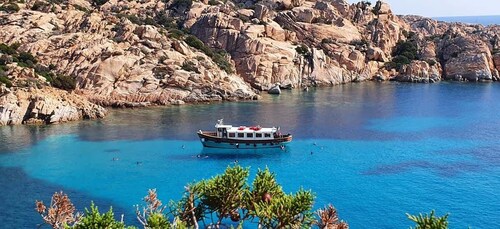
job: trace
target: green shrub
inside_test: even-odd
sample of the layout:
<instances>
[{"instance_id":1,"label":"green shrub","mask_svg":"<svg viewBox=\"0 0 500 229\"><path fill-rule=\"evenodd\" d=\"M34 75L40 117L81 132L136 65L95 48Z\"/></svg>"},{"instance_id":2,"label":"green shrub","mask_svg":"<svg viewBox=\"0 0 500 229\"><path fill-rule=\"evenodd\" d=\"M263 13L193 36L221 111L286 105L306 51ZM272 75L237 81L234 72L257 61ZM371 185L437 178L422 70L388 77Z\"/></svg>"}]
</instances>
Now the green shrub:
<instances>
[{"instance_id":1,"label":"green shrub","mask_svg":"<svg viewBox=\"0 0 500 229\"><path fill-rule=\"evenodd\" d=\"M100 6L108 2L108 0L92 0L92 4L95 6Z\"/></svg>"},{"instance_id":2,"label":"green shrub","mask_svg":"<svg viewBox=\"0 0 500 229\"><path fill-rule=\"evenodd\" d=\"M37 1L32 5L31 10L36 11L41 10L48 5L44 2L40 1Z\"/></svg>"},{"instance_id":3,"label":"green shrub","mask_svg":"<svg viewBox=\"0 0 500 229\"><path fill-rule=\"evenodd\" d=\"M433 209L429 215L425 214L426 215L419 214L418 216L416 215L411 215L407 213L407 217L412 221L416 223L416 225L415 229L448 229L448 214L445 215L441 217L436 217L435 214L434 216L435 212Z\"/></svg>"},{"instance_id":4,"label":"green shrub","mask_svg":"<svg viewBox=\"0 0 500 229\"><path fill-rule=\"evenodd\" d=\"M431 66L433 66L437 64L437 63L434 59L430 59L425 61Z\"/></svg>"},{"instance_id":5,"label":"green shrub","mask_svg":"<svg viewBox=\"0 0 500 229\"><path fill-rule=\"evenodd\" d=\"M233 74L232 66L228 61L225 56L224 56L219 53L214 53L213 57L212 55L212 59L217 65L217 66L226 72L231 74L232 72Z\"/></svg>"},{"instance_id":6,"label":"green shrub","mask_svg":"<svg viewBox=\"0 0 500 229\"><path fill-rule=\"evenodd\" d=\"M159 213L152 213L147 219L147 228L159 228L157 229L163 228L167 229L168 228L173 228L169 221L163 214Z\"/></svg>"},{"instance_id":7,"label":"green shrub","mask_svg":"<svg viewBox=\"0 0 500 229\"><path fill-rule=\"evenodd\" d=\"M417 55L418 55L417 51L417 46L414 42L410 41L399 41L394 48L392 54L394 56L402 55L407 57L408 59L413 60L417 59Z\"/></svg>"},{"instance_id":8,"label":"green shrub","mask_svg":"<svg viewBox=\"0 0 500 229\"><path fill-rule=\"evenodd\" d=\"M15 63L16 61L20 67L26 67L33 68L34 66L37 62L36 58L34 56L27 52L21 52L13 58Z\"/></svg>"},{"instance_id":9,"label":"green shrub","mask_svg":"<svg viewBox=\"0 0 500 229\"><path fill-rule=\"evenodd\" d=\"M11 87L13 86L11 81L5 76L0 76L0 83L2 83L6 85L6 87L10 88Z\"/></svg>"},{"instance_id":10,"label":"green shrub","mask_svg":"<svg viewBox=\"0 0 500 229\"><path fill-rule=\"evenodd\" d=\"M392 60L391 62L387 62L385 65L386 68L389 69L399 69L403 66L411 63L411 60L409 59L405 56L395 56Z\"/></svg>"},{"instance_id":11,"label":"green shrub","mask_svg":"<svg viewBox=\"0 0 500 229\"><path fill-rule=\"evenodd\" d=\"M192 0L174 0L170 6L169 5L169 9L174 10L178 13L182 13L190 10L190 9L192 5Z\"/></svg>"},{"instance_id":12,"label":"green shrub","mask_svg":"<svg viewBox=\"0 0 500 229\"><path fill-rule=\"evenodd\" d=\"M78 10L86 13L90 13L89 9L86 8L82 6L76 4L72 5Z\"/></svg>"},{"instance_id":13,"label":"green shrub","mask_svg":"<svg viewBox=\"0 0 500 229\"><path fill-rule=\"evenodd\" d=\"M192 35L188 35L185 39L185 41L188 45L201 51L211 58L217 65L220 68L228 73L233 73L232 67L230 63L228 62L226 58L227 54L224 50L219 50L218 52L214 52L211 48L207 46L200 40L196 37Z\"/></svg>"},{"instance_id":14,"label":"green shrub","mask_svg":"<svg viewBox=\"0 0 500 229\"><path fill-rule=\"evenodd\" d=\"M208 3L210 5L215 6L213 5L218 5L221 3L217 0L209 0Z\"/></svg>"},{"instance_id":15,"label":"green shrub","mask_svg":"<svg viewBox=\"0 0 500 229\"><path fill-rule=\"evenodd\" d=\"M181 67L182 69L186 71L198 73L198 74L200 73L198 69L194 63L190 61L186 61L188 60L184 61Z\"/></svg>"},{"instance_id":16,"label":"green shrub","mask_svg":"<svg viewBox=\"0 0 500 229\"><path fill-rule=\"evenodd\" d=\"M4 43L1 43L0 46L0 52L4 54L11 55L15 54L17 48L15 48Z\"/></svg>"},{"instance_id":17,"label":"green shrub","mask_svg":"<svg viewBox=\"0 0 500 229\"><path fill-rule=\"evenodd\" d=\"M400 69L403 65L410 64L412 60L417 60L418 58L418 51L417 46L414 41L399 41L393 49L392 55L394 56L394 57L391 62L386 63L385 66L388 69Z\"/></svg>"},{"instance_id":18,"label":"green shrub","mask_svg":"<svg viewBox=\"0 0 500 229\"><path fill-rule=\"evenodd\" d=\"M52 84L54 87L59 88L65 90L74 90L76 87L76 81L73 77L65 75L58 75L57 77L53 79Z\"/></svg>"},{"instance_id":19,"label":"green shrub","mask_svg":"<svg viewBox=\"0 0 500 229\"><path fill-rule=\"evenodd\" d=\"M5 64L1 63L0 64L0 72L4 72L8 70L8 68Z\"/></svg>"},{"instance_id":20,"label":"green shrub","mask_svg":"<svg viewBox=\"0 0 500 229\"><path fill-rule=\"evenodd\" d=\"M56 79L56 75L52 72L51 71L51 66L47 67L46 67L42 65L37 64L35 67L35 73L44 77L48 82L52 82L55 77Z\"/></svg>"},{"instance_id":21,"label":"green shrub","mask_svg":"<svg viewBox=\"0 0 500 229\"><path fill-rule=\"evenodd\" d=\"M350 46L351 45L358 47L365 46L369 46L369 42L365 39L362 39L358 40L353 40L350 42Z\"/></svg>"},{"instance_id":22,"label":"green shrub","mask_svg":"<svg viewBox=\"0 0 500 229\"><path fill-rule=\"evenodd\" d=\"M188 35L185 39L185 42L190 46L199 50L203 50L205 46L205 44L200 40L196 37L192 35Z\"/></svg>"},{"instance_id":23,"label":"green shrub","mask_svg":"<svg viewBox=\"0 0 500 229\"><path fill-rule=\"evenodd\" d=\"M307 46L303 44L300 45L295 48L295 49L297 53L301 55L305 55L309 53L309 50Z\"/></svg>"},{"instance_id":24,"label":"green shrub","mask_svg":"<svg viewBox=\"0 0 500 229\"><path fill-rule=\"evenodd\" d=\"M118 13L115 15L119 18L126 18L133 23L139 25L143 25L144 23L140 18L135 15L124 14L122 13Z\"/></svg>"},{"instance_id":25,"label":"green shrub","mask_svg":"<svg viewBox=\"0 0 500 229\"><path fill-rule=\"evenodd\" d=\"M124 229L125 227L124 223L116 221L114 218L114 213L111 207L108 212L101 214L99 211L97 205L96 207L92 201L91 203L90 210L85 207L85 212L84 217L82 217L80 221L72 228L77 229L99 229L103 228L116 229Z\"/></svg>"},{"instance_id":26,"label":"green shrub","mask_svg":"<svg viewBox=\"0 0 500 229\"><path fill-rule=\"evenodd\" d=\"M19 11L20 9L20 8L16 3L12 2L11 3L7 3L2 5L1 7L0 5L0 11L2 11L10 13L14 13Z\"/></svg>"},{"instance_id":27,"label":"green shrub","mask_svg":"<svg viewBox=\"0 0 500 229\"><path fill-rule=\"evenodd\" d=\"M178 29L180 28L178 24L175 21L173 17L169 17L165 12L161 11L155 15L154 19L157 24L162 26L167 29Z\"/></svg>"},{"instance_id":28,"label":"green shrub","mask_svg":"<svg viewBox=\"0 0 500 229\"><path fill-rule=\"evenodd\" d=\"M152 18L150 17L146 17L143 21L144 24L149 25L157 25L156 21Z\"/></svg>"},{"instance_id":29,"label":"green shrub","mask_svg":"<svg viewBox=\"0 0 500 229\"><path fill-rule=\"evenodd\" d=\"M169 38L179 39L179 40L183 38L185 35L184 31L177 29L170 29L168 35Z\"/></svg>"},{"instance_id":30,"label":"green shrub","mask_svg":"<svg viewBox=\"0 0 500 229\"><path fill-rule=\"evenodd\" d=\"M334 40L331 38L326 38L322 39L321 43L324 44L329 44L334 43Z\"/></svg>"}]
</instances>

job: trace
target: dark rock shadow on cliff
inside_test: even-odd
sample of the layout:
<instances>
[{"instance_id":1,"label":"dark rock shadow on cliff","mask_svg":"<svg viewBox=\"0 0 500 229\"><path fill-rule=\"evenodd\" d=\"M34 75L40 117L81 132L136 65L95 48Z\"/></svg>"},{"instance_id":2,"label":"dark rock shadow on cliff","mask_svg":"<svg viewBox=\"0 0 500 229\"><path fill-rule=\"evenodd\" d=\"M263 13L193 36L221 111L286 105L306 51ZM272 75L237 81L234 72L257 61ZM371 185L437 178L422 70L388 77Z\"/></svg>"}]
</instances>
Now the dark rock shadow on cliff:
<instances>
[{"instance_id":1,"label":"dark rock shadow on cliff","mask_svg":"<svg viewBox=\"0 0 500 229\"><path fill-rule=\"evenodd\" d=\"M100 211L104 212L108 211L111 205L118 221L123 213L126 224L136 223L135 217L131 214L134 209L124 209L117 205L106 199L98 198L93 197L87 194L66 188L59 185L50 183L29 177L22 169L11 167L0 167L0 213L0 220L2 223L2 228L37 228L37 225L43 222L42 218L35 210L35 200L41 200L47 205L49 205L52 194L61 190L68 195L78 212L84 212L85 207L88 209L92 200L98 206ZM50 228L46 225L41 228Z\"/></svg>"}]
</instances>

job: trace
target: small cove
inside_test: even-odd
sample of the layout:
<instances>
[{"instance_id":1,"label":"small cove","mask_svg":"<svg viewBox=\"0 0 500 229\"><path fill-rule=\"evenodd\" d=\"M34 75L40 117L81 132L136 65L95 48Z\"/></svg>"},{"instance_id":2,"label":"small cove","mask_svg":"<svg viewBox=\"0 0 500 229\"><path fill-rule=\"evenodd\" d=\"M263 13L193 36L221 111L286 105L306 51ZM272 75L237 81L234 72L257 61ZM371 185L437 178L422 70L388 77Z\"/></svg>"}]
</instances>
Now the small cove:
<instances>
[{"instance_id":1,"label":"small cove","mask_svg":"<svg viewBox=\"0 0 500 229\"><path fill-rule=\"evenodd\" d=\"M341 218L349 222L352 228L408 228L411 224L404 213L428 212L435 208L438 214L450 213L450 227L455 228L499 228L500 195L496 190L500 189L500 148L497 137L500 133L500 104L496 101L500 96L500 84L464 83L412 84L367 82L303 91L286 91L280 96L263 95L262 101L204 104L129 110L114 110L104 120L76 122L52 126L28 126L0 127L0 153L1 201L8 204L0 207L7 214L0 216L11 227L18 226L33 227L41 221L34 211L34 200L42 198L47 203L52 193L61 189L67 191L80 210L90 205L90 200L94 200L103 210L112 205L117 215L124 214L127 222L135 223L133 204L139 204L149 188L156 188L161 200L179 199L186 183L210 177L221 172L236 160L241 166L251 166L251 177L260 168L268 167L277 174L278 182L283 185L286 192L295 192L301 187L314 190L316 197L315 209L332 203L337 207ZM224 118L226 123L237 125L281 126L282 130L294 134L294 140L284 152L280 150L256 150L236 151L203 149L195 134L198 129L212 129L216 119Z\"/></svg>"}]
</instances>

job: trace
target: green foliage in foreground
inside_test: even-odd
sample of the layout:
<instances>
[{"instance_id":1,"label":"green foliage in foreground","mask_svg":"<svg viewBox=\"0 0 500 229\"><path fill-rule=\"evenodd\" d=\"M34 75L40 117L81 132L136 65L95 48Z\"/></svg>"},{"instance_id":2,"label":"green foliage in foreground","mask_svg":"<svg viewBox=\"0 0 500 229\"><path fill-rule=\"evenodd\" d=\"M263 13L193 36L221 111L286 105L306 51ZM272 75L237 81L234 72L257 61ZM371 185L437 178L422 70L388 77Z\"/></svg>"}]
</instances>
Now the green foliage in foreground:
<instances>
[{"instance_id":1,"label":"green foliage in foreground","mask_svg":"<svg viewBox=\"0 0 500 229\"><path fill-rule=\"evenodd\" d=\"M287 194L283 192L282 186L277 183L275 174L266 169L258 171L252 183L248 183L250 169L236 165L227 167L224 173L205 180L188 185L181 200L177 202L171 201L168 206L164 206L158 197L156 190L149 190L148 194L144 199L146 206L136 206L136 213L138 221L146 228L172 228L176 229L195 228L224 228L254 224L255 228L325 228L348 229L348 224L339 220L336 210L332 205L314 212L311 211L314 201L313 192L301 189L294 194ZM60 225L66 225L65 228L73 228L78 229L89 228L130 229L135 227L128 227L122 222L116 221L112 209L105 213L100 213L97 207L92 202L89 210L85 208L85 213L82 217L74 213L74 207L67 196L61 192L54 194L49 209L40 201L36 201L36 208L46 223L55 228L60 228ZM433 210L429 215L422 215L414 216L407 214L408 218L417 224L415 229L448 229L447 215L440 217L436 217Z\"/></svg>"},{"instance_id":2,"label":"green foliage in foreground","mask_svg":"<svg viewBox=\"0 0 500 229\"><path fill-rule=\"evenodd\" d=\"M131 229L134 227L126 227L123 222L116 221L114 218L114 213L111 207L108 212L101 214L99 211L97 205L96 207L92 201L91 203L90 210L86 208L84 216L73 228L78 229L100 229L104 228L109 229L124 229L126 228Z\"/></svg>"},{"instance_id":3,"label":"green foliage in foreground","mask_svg":"<svg viewBox=\"0 0 500 229\"><path fill-rule=\"evenodd\" d=\"M425 214L425 215L420 214L418 215L411 215L407 213L407 217L412 221L416 223L416 225L415 229L448 229L448 214L445 215L441 217L437 217L435 216L435 212L433 209L429 215ZM410 229L412 229L411 226Z\"/></svg>"}]
</instances>

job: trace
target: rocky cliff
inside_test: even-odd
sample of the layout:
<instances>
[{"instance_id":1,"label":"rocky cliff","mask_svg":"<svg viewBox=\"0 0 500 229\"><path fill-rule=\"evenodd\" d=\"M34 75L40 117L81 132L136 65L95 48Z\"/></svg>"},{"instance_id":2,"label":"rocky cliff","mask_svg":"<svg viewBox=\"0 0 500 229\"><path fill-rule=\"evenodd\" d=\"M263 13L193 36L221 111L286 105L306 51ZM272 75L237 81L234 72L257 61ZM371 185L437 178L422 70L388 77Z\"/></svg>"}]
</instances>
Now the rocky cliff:
<instances>
[{"instance_id":1,"label":"rocky cliff","mask_svg":"<svg viewBox=\"0 0 500 229\"><path fill-rule=\"evenodd\" d=\"M499 79L500 61L499 26L470 25L458 23L444 23L417 16L396 16L387 4L380 1L373 4L366 2L350 4L343 0L234 0L230 1L154 0L128 1L102 0L28 0L23 3L3 3L0 13L0 41L6 48L0 49L3 83L11 87L0 101L0 117L12 117L0 123L20 123L12 121L21 119L28 123L30 115L6 115L7 105L23 99L29 104L35 100L41 103L36 94L50 90L52 94L71 100L86 101L104 106L140 106L174 104L189 102L247 99L257 99L256 90L266 90L278 84L283 88L329 85L376 79L426 83L444 80L477 81L495 81ZM101 107L89 105L93 112L82 112L82 103L67 103L76 110L80 117L100 117L103 113ZM65 87L67 81L74 82L74 87ZM31 72L28 78L19 72ZM53 86L72 91L67 93ZM49 122L44 113L42 120Z\"/></svg>"}]
</instances>

